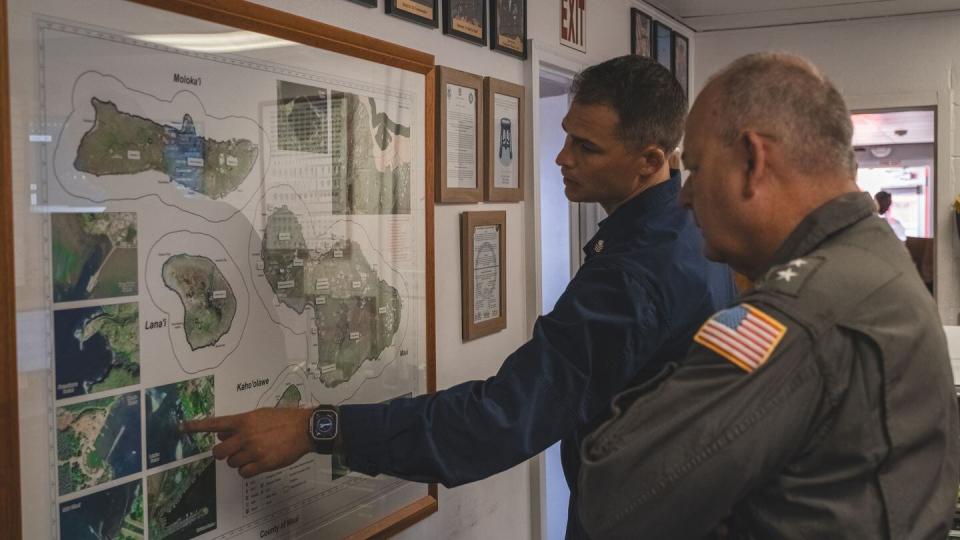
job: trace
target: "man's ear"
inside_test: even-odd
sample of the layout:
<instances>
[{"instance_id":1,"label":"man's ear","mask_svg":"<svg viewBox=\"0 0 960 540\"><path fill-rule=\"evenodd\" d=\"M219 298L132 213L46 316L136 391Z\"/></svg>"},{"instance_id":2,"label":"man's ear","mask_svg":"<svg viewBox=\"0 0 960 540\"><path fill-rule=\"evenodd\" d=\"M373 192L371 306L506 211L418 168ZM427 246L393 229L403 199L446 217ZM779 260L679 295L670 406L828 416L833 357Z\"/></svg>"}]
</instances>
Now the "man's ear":
<instances>
[{"instance_id":1,"label":"man's ear","mask_svg":"<svg viewBox=\"0 0 960 540\"><path fill-rule=\"evenodd\" d=\"M769 156L764 137L753 131L747 131L742 134L742 147L746 161L745 180L743 186L743 196L749 198L753 196L761 182L763 182L768 173L769 163L768 164Z\"/></svg>"},{"instance_id":2,"label":"man's ear","mask_svg":"<svg viewBox=\"0 0 960 540\"><path fill-rule=\"evenodd\" d=\"M650 145L641 149L638 155L639 174L643 176L649 176L654 174L660 170L667 161L667 157L662 149L654 145Z\"/></svg>"}]
</instances>

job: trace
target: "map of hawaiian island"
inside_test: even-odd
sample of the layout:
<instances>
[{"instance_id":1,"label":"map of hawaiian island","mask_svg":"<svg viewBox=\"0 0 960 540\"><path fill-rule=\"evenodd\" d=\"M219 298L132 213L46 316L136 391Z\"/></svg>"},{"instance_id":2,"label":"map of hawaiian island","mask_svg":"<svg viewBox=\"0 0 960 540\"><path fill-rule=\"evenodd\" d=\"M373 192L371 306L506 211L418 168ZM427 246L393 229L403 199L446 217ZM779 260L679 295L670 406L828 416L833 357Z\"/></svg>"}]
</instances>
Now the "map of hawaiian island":
<instances>
[{"instance_id":1,"label":"map of hawaiian island","mask_svg":"<svg viewBox=\"0 0 960 540\"><path fill-rule=\"evenodd\" d=\"M162 269L162 278L165 286L177 293L184 308L184 317L183 326L188 344L194 351L204 347L215 345L221 337L229 332L237 309L236 298L230 285L214 261L206 257L181 254L168 258L164 263Z\"/></svg>"},{"instance_id":2,"label":"map of hawaiian island","mask_svg":"<svg viewBox=\"0 0 960 540\"><path fill-rule=\"evenodd\" d=\"M98 213L54 213L51 218L53 290L54 302L136 295L138 291L137 278L137 219L135 213L121 212L102 212Z\"/></svg>"},{"instance_id":3,"label":"map of hawaiian island","mask_svg":"<svg viewBox=\"0 0 960 540\"><path fill-rule=\"evenodd\" d=\"M139 383L140 378L138 303L122 304L54 311L56 383L56 395L58 399L123 387Z\"/></svg>"},{"instance_id":4,"label":"map of hawaiian island","mask_svg":"<svg viewBox=\"0 0 960 540\"><path fill-rule=\"evenodd\" d=\"M144 536L143 494L140 479L132 482L120 485L60 504L60 540L141 540Z\"/></svg>"},{"instance_id":5,"label":"map of hawaiian island","mask_svg":"<svg viewBox=\"0 0 960 540\"><path fill-rule=\"evenodd\" d=\"M201 453L210 450L216 442L213 433L182 433L179 428L180 424L185 421L210 417L214 415L214 376L203 377L148 389L145 391L147 466L150 468Z\"/></svg>"},{"instance_id":6,"label":"map of hawaiian island","mask_svg":"<svg viewBox=\"0 0 960 540\"><path fill-rule=\"evenodd\" d=\"M358 96L350 93L332 92L331 109L332 126L333 190L333 213L338 214L409 214L411 205L411 166L409 161L399 163L382 156L379 164L376 158L375 145L382 151L387 150L392 140L394 149L410 144L410 127L399 124L389 119L384 112L377 113L375 101L369 98L366 103Z\"/></svg>"},{"instance_id":7,"label":"map of hawaiian island","mask_svg":"<svg viewBox=\"0 0 960 540\"><path fill-rule=\"evenodd\" d=\"M141 471L140 420L140 406L139 391L57 408L57 433L58 479L60 496Z\"/></svg>"},{"instance_id":8,"label":"map of hawaiian island","mask_svg":"<svg viewBox=\"0 0 960 540\"><path fill-rule=\"evenodd\" d=\"M318 338L318 369L324 386L333 387L347 381L359 370L364 361L377 359L390 344L399 327L401 311L401 300L397 290L378 277L356 242L343 239L335 241L327 250L307 249L298 217L284 205L269 215L261 248L265 277L281 303L302 314L309 308L312 314L312 322Z\"/></svg>"},{"instance_id":9,"label":"map of hawaiian island","mask_svg":"<svg viewBox=\"0 0 960 540\"><path fill-rule=\"evenodd\" d=\"M208 457L147 477L148 514L148 527L151 540L186 540L215 529L217 525L216 494L216 470L213 457Z\"/></svg>"},{"instance_id":10,"label":"map of hawaiian island","mask_svg":"<svg viewBox=\"0 0 960 540\"><path fill-rule=\"evenodd\" d=\"M74 164L76 170L98 176L117 175L131 175L153 170L169 175L170 180L192 191L214 199L222 198L236 189L250 173L260 152L257 146L247 139L234 139L220 141L199 135L192 117L185 113L180 127L162 124L140 116L120 111L114 103L93 97L91 101L95 112L94 124L81 138Z\"/></svg>"},{"instance_id":11,"label":"map of hawaiian island","mask_svg":"<svg viewBox=\"0 0 960 540\"><path fill-rule=\"evenodd\" d=\"M276 408L299 408L302 400L302 395L298 387L293 384L289 384L284 391L277 403Z\"/></svg>"}]
</instances>

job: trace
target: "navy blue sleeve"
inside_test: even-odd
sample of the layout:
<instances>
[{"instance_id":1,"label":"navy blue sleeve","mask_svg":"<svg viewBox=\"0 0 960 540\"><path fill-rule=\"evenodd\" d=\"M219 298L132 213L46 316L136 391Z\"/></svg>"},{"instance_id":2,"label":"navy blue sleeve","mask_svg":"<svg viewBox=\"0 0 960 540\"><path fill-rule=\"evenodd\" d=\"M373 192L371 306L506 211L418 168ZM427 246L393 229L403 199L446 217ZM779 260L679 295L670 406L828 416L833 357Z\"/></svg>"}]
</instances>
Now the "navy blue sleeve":
<instances>
[{"instance_id":1,"label":"navy blue sleeve","mask_svg":"<svg viewBox=\"0 0 960 540\"><path fill-rule=\"evenodd\" d=\"M530 340L507 358L496 375L484 381L468 381L437 393L392 401L385 404L345 405L340 408L344 451L350 469L372 475L383 473L409 480L439 482L449 487L484 478L507 469L540 452L607 408L613 396L631 382L666 336L663 309L649 285L614 269L583 267L567 288L551 313L538 318Z\"/></svg>"}]
</instances>

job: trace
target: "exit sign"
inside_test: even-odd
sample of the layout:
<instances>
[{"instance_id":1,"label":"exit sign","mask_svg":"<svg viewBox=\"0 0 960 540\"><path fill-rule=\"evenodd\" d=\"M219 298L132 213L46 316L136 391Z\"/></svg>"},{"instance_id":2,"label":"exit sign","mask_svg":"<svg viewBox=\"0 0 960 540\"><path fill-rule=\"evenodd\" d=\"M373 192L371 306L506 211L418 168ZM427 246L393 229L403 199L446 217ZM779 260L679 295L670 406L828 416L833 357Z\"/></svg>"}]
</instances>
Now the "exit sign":
<instances>
[{"instance_id":1,"label":"exit sign","mask_svg":"<svg viewBox=\"0 0 960 540\"><path fill-rule=\"evenodd\" d=\"M586 52L585 43L585 0L560 0L561 4L560 40L561 44L582 52Z\"/></svg>"}]
</instances>

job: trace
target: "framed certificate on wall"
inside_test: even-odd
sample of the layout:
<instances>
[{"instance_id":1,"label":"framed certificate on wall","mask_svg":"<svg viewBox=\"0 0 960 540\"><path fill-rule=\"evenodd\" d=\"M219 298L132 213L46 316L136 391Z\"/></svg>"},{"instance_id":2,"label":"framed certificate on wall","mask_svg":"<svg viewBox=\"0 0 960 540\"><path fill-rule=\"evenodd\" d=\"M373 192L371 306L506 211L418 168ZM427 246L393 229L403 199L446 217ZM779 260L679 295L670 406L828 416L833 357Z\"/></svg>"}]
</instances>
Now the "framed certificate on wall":
<instances>
[{"instance_id":1,"label":"framed certificate on wall","mask_svg":"<svg viewBox=\"0 0 960 540\"><path fill-rule=\"evenodd\" d=\"M525 137L524 128L524 87L496 79L488 77L484 79L484 93L486 101L485 130L486 137L485 200L492 202L515 202L523 200L524 184L523 142Z\"/></svg>"},{"instance_id":2,"label":"framed certificate on wall","mask_svg":"<svg viewBox=\"0 0 960 540\"><path fill-rule=\"evenodd\" d=\"M462 325L462 340L468 341L495 333L506 328L506 299L505 295L506 213L502 211L486 211L482 212L465 212L461 214Z\"/></svg>"},{"instance_id":3,"label":"framed certificate on wall","mask_svg":"<svg viewBox=\"0 0 960 540\"><path fill-rule=\"evenodd\" d=\"M437 203L468 203L481 201L483 197L484 161L485 140L483 136L484 103L483 96L483 79L479 76L439 65L437 69L437 131L439 135L435 164L437 168Z\"/></svg>"},{"instance_id":4,"label":"framed certificate on wall","mask_svg":"<svg viewBox=\"0 0 960 540\"><path fill-rule=\"evenodd\" d=\"M432 392L435 386L433 222L434 60L430 55L239 0L84 0L7 0L0 3L0 165L0 330L5 335L0 352L0 433L11 450L0 454L0 523L8 537L68 539L88 530L109 538L157 538L372 537L396 532L437 510L436 486L352 473L327 455L309 454L288 467L246 479L211 455L213 435L179 433L180 421L245 412L262 407L312 408L319 404L367 403Z\"/></svg>"}]
</instances>

